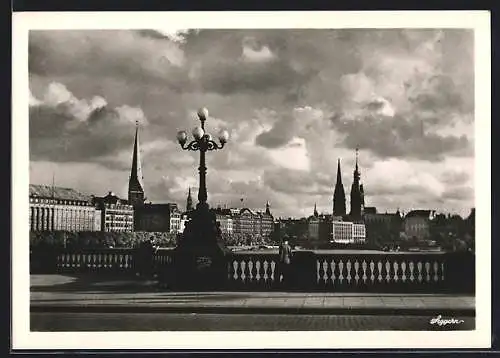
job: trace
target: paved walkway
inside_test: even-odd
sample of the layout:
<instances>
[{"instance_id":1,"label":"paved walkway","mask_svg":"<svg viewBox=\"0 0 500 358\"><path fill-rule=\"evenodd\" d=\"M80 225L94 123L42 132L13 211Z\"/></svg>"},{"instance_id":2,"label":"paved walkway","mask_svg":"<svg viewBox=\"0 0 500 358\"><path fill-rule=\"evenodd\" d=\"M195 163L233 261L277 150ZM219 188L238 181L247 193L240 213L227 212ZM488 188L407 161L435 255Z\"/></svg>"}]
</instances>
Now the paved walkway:
<instances>
[{"instance_id":1,"label":"paved walkway","mask_svg":"<svg viewBox=\"0 0 500 358\"><path fill-rule=\"evenodd\" d=\"M31 312L110 312L151 313L155 312L186 313L241 313L254 314L258 313L289 314L384 314L413 315L456 315L475 316L475 298L470 296L427 294L380 294L317 292L312 293L292 292L175 292L155 289L153 283L140 280L103 280L98 281L94 278L56 275L31 275Z\"/></svg>"}]
</instances>

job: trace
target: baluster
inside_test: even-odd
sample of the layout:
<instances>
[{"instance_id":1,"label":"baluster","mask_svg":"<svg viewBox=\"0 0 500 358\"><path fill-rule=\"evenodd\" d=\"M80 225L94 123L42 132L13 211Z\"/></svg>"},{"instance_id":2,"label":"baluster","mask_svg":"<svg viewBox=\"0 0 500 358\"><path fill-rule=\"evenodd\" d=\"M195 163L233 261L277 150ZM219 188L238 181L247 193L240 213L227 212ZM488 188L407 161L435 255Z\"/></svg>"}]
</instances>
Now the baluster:
<instances>
[{"instance_id":1,"label":"baluster","mask_svg":"<svg viewBox=\"0 0 500 358\"><path fill-rule=\"evenodd\" d=\"M328 283L328 263L326 258L323 262L323 280L326 286Z\"/></svg>"},{"instance_id":2,"label":"baluster","mask_svg":"<svg viewBox=\"0 0 500 358\"><path fill-rule=\"evenodd\" d=\"M397 261L394 261L393 265L394 273L394 282L397 283L399 278L398 275L398 265Z\"/></svg>"},{"instance_id":3,"label":"baluster","mask_svg":"<svg viewBox=\"0 0 500 358\"><path fill-rule=\"evenodd\" d=\"M134 261L134 257L130 254L126 254L125 256L124 269L127 270L131 269L133 268L135 264Z\"/></svg>"},{"instance_id":4,"label":"baluster","mask_svg":"<svg viewBox=\"0 0 500 358\"><path fill-rule=\"evenodd\" d=\"M254 277L253 272L254 264L252 259L250 258L248 261L248 281L251 282L252 282Z\"/></svg>"},{"instance_id":5,"label":"baluster","mask_svg":"<svg viewBox=\"0 0 500 358\"><path fill-rule=\"evenodd\" d=\"M438 280L438 270L439 268L437 260L436 262L435 260L433 265L434 273L434 277L433 275L434 282L437 282Z\"/></svg>"},{"instance_id":6,"label":"baluster","mask_svg":"<svg viewBox=\"0 0 500 358\"><path fill-rule=\"evenodd\" d=\"M245 282L246 277L247 279L246 268L247 268L246 259L243 259L240 264L241 266L241 276L240 274L241 280L244 284Z\"/></svg>"},{"instance_id":7,"label":"baluster","mask_svg":"<svg viewBox=\"0 0 500 358\"><path fill-rule=\"evenodd\" d=\"M332 258L331 265L331 281L332 285L335 285L336 276L335 273L336 267L336 263Z\"/></svg>"},{"instance_id":8,"label":"baluster","mask_svg":"<svg viewBox=\"0 0 500 358\"><path fill-rule=\"evenodd\" d=\"M333 276L333 274L331 266L331 262L329 258L328 257L325 261L326 267L325 271L326 279L326 285L329 285Z\"/></svg>"},{"instance_id":9,"label":"baluster","mask_svg":"<svg viewBox=\"0 0 500 358\"><path fill-rule=\"evenodd\" d=\"M92 268L92 255L88 253L86 253L85 256L86 256L87 268L90 271Z\"/></svg>"},{"instance_id":10,"label":"baluster","mask_svg":"<svg viewBox=\"0 0 500 358\"><path fill-rule=\"evenodd\" d=\"M383 265L381 261L378 261L377 265L378 271L378 279L379 283L381 283L383 278L382 277L382 267Z\"/></svg>"},{"instance_id":11,"label":"baluster","mask_svg":"<svg viewBox=\"0 0 500 358\"><path fill-rule=\"evenodd\" d=\"M406 262L403 261L401 264L402 275L402 279L403 283L406 283L406 277L407 279L406 273L406 269L407 265Z\"/></svg>"},{"instance_id":12,"label":"baluster","mask_svg":"<svg viewBox=\"0 0 500 358\"><path fill-rule=\"evenodd\" d=\"M354 263L355 277L355 281L356 285L358 285L360 277L358 273L359 267L360 266L358 261L356 258Z\"/></svg>"},{"instance_id":13,"label":"baluster","mask_svg":"<svg viewBox=\"0 0 500 358\"><path fill-rule=\"evenodd\" d=\"M366 282L368 278L366 273L367 269L367 265L368 267L366 260L363 259L362 265L363 273L362 279L364 284L366 285Z\"/></svg>"},{"instance_id":14,"label":"baluster","mask_svg":"<svg viewBox=\"0 0 500 358\"><path fill-rule=\"evenodd\" d=\"M344 270L344 264L341 258L339 261L338 268L339 266L339 281L340 285L342 285L344 277L344 273L343 268Z\"/></svg>"},{"instance_id":15,"label":"baluster","mask_svg":"<svg viewBox=\"0 0 500 358\"><path fill-rule=\"evenodd\" d=\"M419 283L422 282L423 277L422 276L422 262L418 261L417 265L418 275L418 279Z\"/></svg>"},{"instance_id":16,"label":"baluster","mask_svg":"<svg viewBox=\"0 0 500 358\"><path fill-rule=\"evenodd\" d=\"M318 277L318 283L321 283L322 286L324 283L324 270L323 268L324 258L320 258L317 260L318 270L317 269Z\"/></svg>"},{"instance_id":17,"label":"baluster","mask_svg":"<svg viewBox=\"0 0 500 358\"><path fill-rule=\"evenodd\" d=\"M276 263L274 260L271 260L270 263L270 277L272 282L278 281L278 283L280 279L278 276L276 279L275 275Z\"/></svg>"},{"instance_id":18,"label":"baluster","mask_svg":"<svg viewBox=\"0 0 500 358\"><path fill-rule=\"evenodd\" d=\"M346 265L347 271L347 278L348 284L351 284L352 277L351 272L351 262L349 258Z\"/></svg>"},{"instance_id":19,"label":"baluster","mask_svg":"<svg viewBox=\"0 0 500 358\"><path fill-rule=\"evenodd\" d=\"M372 286L374 283L375 285L375 264L372 259L370 262L370 271L371 273L370 278Z\"/></svg>"},{"instance_id":20,"label":"baluster","mask_svg":"<svg viewBox=\"0 0 500 358\"><path fill-rule=\"evenodd\" d=\"M426 261L428 262L425 262L426 278L426 282L430 282L431 277L430 276L430 272L431 266L430 262Z\"/></svg>"},{"instance_id":21,"label":"baluster","mask_svg":"<svg viewBox=\"0 0 500 358\"><path fill-rule=\"evenodd\" d=\"M415 279L414 273L415 265L413 261L410 261L409 265L410 273L410 280L412 283Z\"/></svg>"},{"instance_id":22,"label":"baluster","mask_svg":"<svg viewBox=\"0 0 500 358\"><path fill-rule=\"evenodd\" d=\"M236 282L237 281L239 277L238 276L239 261L237 260L233 260L232 265L232 266L234 270L233 278Z\"/></svg>"},{"instance_id":23,"label":"baluster","mask_svg":"<svg viewBox=\"0 0 500 358\"><path fill-rule=\"evenodd\" d=\"M260 283L261 276L260 273L261 264L260 259L258 259L255 264L256 272L256 276L255 274L256 281Z\"/></svg>"},{"instance_id":24,"label":"baluster","mask_svg":"<svg viewBox=\"0 0 500 358\"><path fill-rule=\"evenodd\" d=\"M390 273L390 266L391 266L389 261L388 258L385 264L386 274L386 281L388 284L391 278Z\"/></svg>"},{"instance_id":25,"label":"baluster","mask_svg":"<svg viewBox=\"0 0 500 358\"><path fill-rule=\"evenodd\" d=\"M441 265L441 279L444 283L445 278L444 273L445 273L445 269L444 262L442 262Z\"/></svg>"},{"instance_id":26,"label":"baluster","mask_svg":"<svg viewBox=\"0 0 500 358\"><path fill-rule=\"evenodd\" d=\"M268 283L267 282L269 279L270 281L270 275L268 275L269 265L268 261L265 259L264 258L263 267L264 274L263 276L264 282Z\"/></svg>"}]
</instances>

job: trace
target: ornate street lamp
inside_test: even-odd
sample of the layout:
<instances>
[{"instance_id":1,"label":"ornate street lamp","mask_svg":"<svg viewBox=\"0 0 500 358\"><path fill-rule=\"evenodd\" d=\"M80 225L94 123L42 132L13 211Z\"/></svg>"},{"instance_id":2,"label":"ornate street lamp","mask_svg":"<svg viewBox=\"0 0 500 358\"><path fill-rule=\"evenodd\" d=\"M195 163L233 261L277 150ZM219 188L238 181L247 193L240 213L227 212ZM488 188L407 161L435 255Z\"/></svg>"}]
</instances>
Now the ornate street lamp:
<instances>
[{"instance_id":1,"label":"ornate street lamp","mask_svg":"<svg viewBox=\"0 0 500 358\"><path fill-rule=\"evenodd\" d=\"M223 241L220 228L217 224L215 213L209 210L207 199L206 176L207 170L205 160L206 152L223 149L229 138L227 130L222 130L218 136L218 142L214 141L211 135L205 132L205 122L209 116L206 108L202 108L197 112L201 125L192 130L193 140L189 139L186 131L179 131L176 136L182 150L200 151L199 174L199 182L198 203L196 209L189 213L190 219L187 223L172 256L173 280L172 287L190 287L198 289L202 287L221 287L227 276L227 263L224 256L229 252Z\"/></svg>"},{"instance_id":2,"label":"ornate street lamp","mask_svg":"<svg viewBox=\"0 0 500 358\"><path fill-rule=\"evenodd\" d=\"M188 143L188 137L187 132L183 130L178 132L177 139L180 145L183 150L198 151L200 152L199 172L199 179L200 185L198 195L198 200L197 209L201 210L208 209L207 199L206 176L207 169L205 162L205 155L207 151L221 150L229 139L229 133L225 130L221 130L218 136L219 144L213 140L211 135L205 132L205 128L204 124L208 117L208 110L205 108L201 108L198 112L198 118L202 125L195 127L192 132L194 139Z\"/></svg>"}]
</instances>

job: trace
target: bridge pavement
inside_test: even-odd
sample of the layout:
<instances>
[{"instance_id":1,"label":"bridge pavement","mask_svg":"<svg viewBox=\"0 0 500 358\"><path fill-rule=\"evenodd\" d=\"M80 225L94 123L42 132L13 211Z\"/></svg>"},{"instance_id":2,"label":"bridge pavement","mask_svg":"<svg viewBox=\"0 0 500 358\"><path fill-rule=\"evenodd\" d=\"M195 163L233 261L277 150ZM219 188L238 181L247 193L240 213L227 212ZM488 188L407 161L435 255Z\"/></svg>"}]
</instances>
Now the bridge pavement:
<instances>
[{"instance_id":1,"label":"bridge pavement","mask_svg":"<svg viewBox=\"0 0 500 358\"><path fill-rule=\"evenodd\" d=\"M437 294L405 294L312 292L175 292L158 289L153 281L137 279L82 275L31 275L30 309L32 313L42 312L91 313L161 313L238 314L353 315L410 315L434 317L438 315L475 317L475 298L471 296L464 296Z\"/></svg>"}]
</instances>

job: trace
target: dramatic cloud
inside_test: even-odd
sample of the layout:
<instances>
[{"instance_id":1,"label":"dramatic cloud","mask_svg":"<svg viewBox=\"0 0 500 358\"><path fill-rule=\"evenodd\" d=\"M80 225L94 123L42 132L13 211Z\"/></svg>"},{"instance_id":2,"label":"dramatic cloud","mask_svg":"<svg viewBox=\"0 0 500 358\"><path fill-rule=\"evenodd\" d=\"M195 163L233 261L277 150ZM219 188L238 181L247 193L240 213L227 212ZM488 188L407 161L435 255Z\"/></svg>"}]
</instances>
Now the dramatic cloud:
<instances>
[{"instance_id":1,"label":"dramatic cloud","mask_svg":"<svg viewBox=\"0 0 500 358\"><path fill-rule=\"evenodd\" d=\"M178 129L190 130L197 125L196 109L205 105L211 113L205 128L215 139L220 128L228 130L231 137L224 150L207 153L209 201L214 205L245 206L262 209L268 199L277 215L310 215L315 203L320 211L331 212L337 159L341 159L345 190L349 194L355 160L354 149L359 148L359 161L368 205L388 210L416 208L447 208L467 212L474 203L474 53L473 32L466 30L181 30L167 27L160 29L108 31L31 31L29 45L30 166L32 183L49 183L54 171L59 184L99 194L112 190L124 197L128 180L136 121L140 124L140 139L147 200L172 201L184 205L188 187L196 191L198 153L181 150L175 139Z\"/></svg>"}]
</instances>

